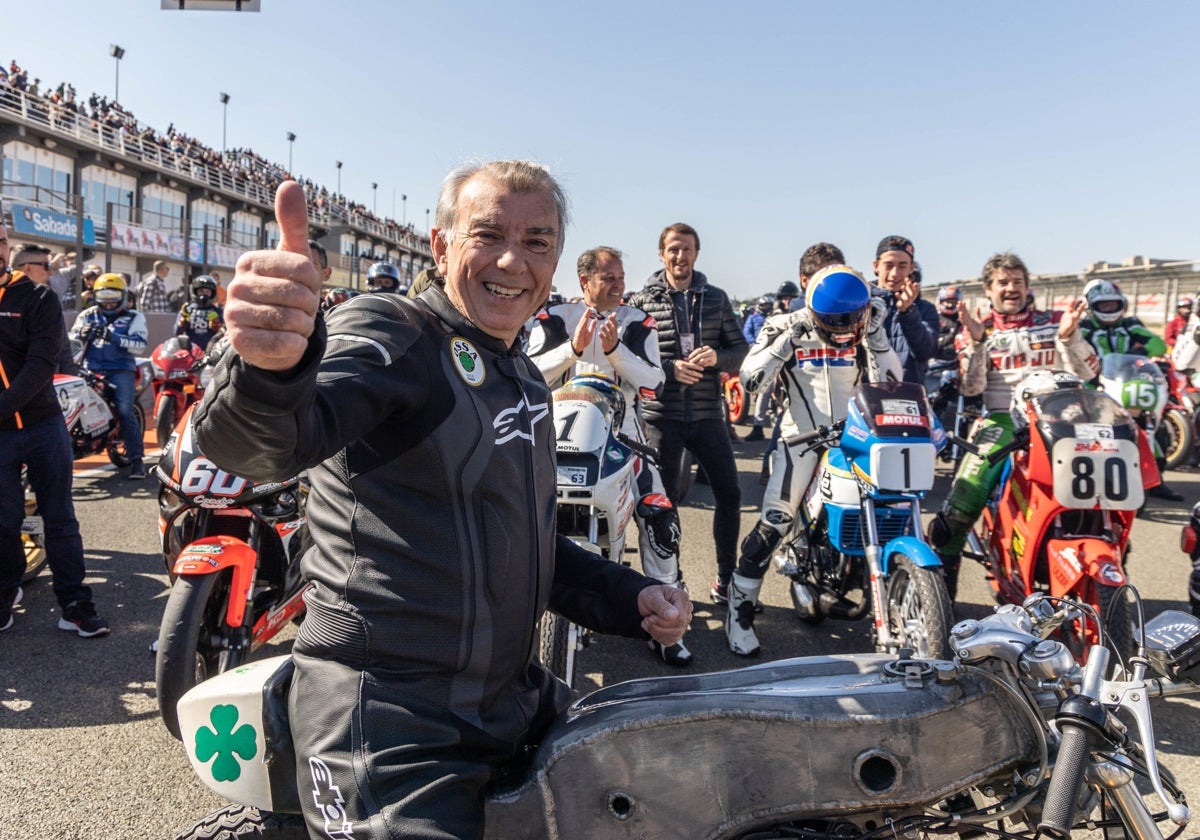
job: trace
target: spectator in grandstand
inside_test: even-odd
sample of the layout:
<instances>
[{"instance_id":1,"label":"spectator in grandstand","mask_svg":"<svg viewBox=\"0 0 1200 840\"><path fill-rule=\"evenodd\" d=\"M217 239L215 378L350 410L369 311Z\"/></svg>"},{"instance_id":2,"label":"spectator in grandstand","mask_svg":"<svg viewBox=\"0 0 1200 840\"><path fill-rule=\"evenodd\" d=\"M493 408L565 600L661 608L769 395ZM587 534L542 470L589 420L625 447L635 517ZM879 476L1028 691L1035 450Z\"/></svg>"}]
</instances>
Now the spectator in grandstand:
<instances>
[{"instance_id":1,"label":"spectator in grandstand","mask_svg":"<svg viewBox=\"0 0 1200 840\"><path fill-rule=\"evenodd\" d=\"M172 312L172 308L166 287L166 280L170 273L170 266L165 260L156 260L153 265L153 270L144 276L133 293L136 303L136 308L143 313L158 312Z\"/></svg>"}]
</instances>

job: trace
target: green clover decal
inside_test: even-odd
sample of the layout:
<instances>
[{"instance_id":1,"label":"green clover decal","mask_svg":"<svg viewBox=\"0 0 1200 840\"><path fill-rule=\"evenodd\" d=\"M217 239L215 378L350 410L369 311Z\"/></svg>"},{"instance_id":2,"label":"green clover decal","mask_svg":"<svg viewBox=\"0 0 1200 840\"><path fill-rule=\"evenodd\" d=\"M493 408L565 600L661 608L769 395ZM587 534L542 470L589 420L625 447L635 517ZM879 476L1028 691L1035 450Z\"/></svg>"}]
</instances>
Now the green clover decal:
<instances>
[{"instance_id":1,"label":"green clover decal","mask_svg":"<svg viewBox=\"0 0 1200 840\"><path fill-rule=\"evenodd\" d=\"M465 351L459 352L459 363L468 374L473 371L475 367L475 361L473 356L469 353Z\"/></svg>"},{"instance_id":2,"label":"green clover decal","mask_svg":"<svg viewBox=\"0 0 1200 840\"><path fill-rule=\"evenodd\" d=\"M206 762L215 755L216 759L212 766L212 776L217 781L235 781L241 776L240 764L235 755L247 761L253 758L257 753L255 728L246 723L234 730L238 720L238 709L233 705L219 705L212 708L210 715L212 729L206 726L200 728L196 735L195 753L200 762Z\"/></svg>"}]
</instances>

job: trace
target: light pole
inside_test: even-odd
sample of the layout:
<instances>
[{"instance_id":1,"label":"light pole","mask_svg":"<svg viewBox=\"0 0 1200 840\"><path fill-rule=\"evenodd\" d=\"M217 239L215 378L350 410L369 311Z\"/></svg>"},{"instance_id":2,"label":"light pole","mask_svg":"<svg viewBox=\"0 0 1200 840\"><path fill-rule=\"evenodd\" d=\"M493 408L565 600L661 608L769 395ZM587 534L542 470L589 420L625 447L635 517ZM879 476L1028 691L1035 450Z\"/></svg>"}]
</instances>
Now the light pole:
<instances>
[{"instance_id":1,"label":"light pole","mask_svg":"<svg viewBox=\"0 0 1200 840\"><path fill-rule=\"evenodd\" d=\"M339 160L335 162L337 170L337 192L340 197L341 194L341 173L343 162Z\"/></svg>"},{"instance_id":2,"label":"light pole","mask_svg":"<svg viewBox=\"0 0 1200 840\"><path fill-rule=\"evenodd\" d=\"M125 50L121 47L115 44L110 44L110 54L115 60L115 83L114 102L119 102L119 65L120 59L125 55Z\"/></svg>"},{"instance_id":3,"label":"light pole","mask_svg":"<svg viewBox=\"0 0 1200 840\"><path fill-rule=\"evenodd\" d=\"M402 225L406 225L406 202L407 196L404 194L401 195L402 213Z\"/></svg>"},{"instance_id":4,"label":"light pole","mask_svg":"<svg viewBox=\"0 0 1200 840\"><path fill-rule=\"evenodd\" d=\"M226 150L227 107L230 97L227 93L222 92L218 95L223 106L223 120L222 143L222 150L223 156Z\"/></svg>"},{"instance_id":5,"label":"light pole","mask_svg":"<svg viewBox=\"0 0 1200 840\"><path fill-rule=\"evenodd\" d=\"M378 183L373 181L371 185L373 192L373 204L372 213L377 215L377 191Z\"/></svg>"},{"instance_id":6,"label":"light pole","mask_svg":"<svg viewBox=\"0 0 1200 840\"><path fill-rule=\"evenodd\" d=\"M427 236L430 231L429 219L430 209L426 207L425 211L426 219L426 224Z\"/></svg>"},{"instance_id":7,"label":"light pole","mask_svg":"<svg viewBox=\"0 0 1200 840\"><path fill-rule=\"evenodd\" d=\"M293 169L293 145L296 138L295 133L289 131L286 136L289 143L289 161L288 172L291 176Z\"/></svg>"}]
</instances>

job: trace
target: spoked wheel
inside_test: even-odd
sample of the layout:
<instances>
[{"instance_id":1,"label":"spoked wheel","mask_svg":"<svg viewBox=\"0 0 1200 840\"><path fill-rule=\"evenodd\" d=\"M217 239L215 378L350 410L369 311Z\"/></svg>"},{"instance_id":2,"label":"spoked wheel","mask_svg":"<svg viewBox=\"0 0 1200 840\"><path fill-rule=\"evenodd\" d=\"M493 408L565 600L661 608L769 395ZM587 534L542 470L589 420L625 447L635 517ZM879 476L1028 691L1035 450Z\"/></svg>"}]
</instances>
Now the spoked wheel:
<instances>
[{"instance_id":1,"label":"spoked wheel","mask_svg":"<svg viewBox=\"0 0 1200 840\"><path fill-rule=\"evenodd\" d=\"M1195 441L1191 417L1183 409L1175 408L1165 412L1155 434L1156 441L1162 451L1168 469L1175 469L1185 464L1190 456Z\"/></svg>"},{"instance_id":2,"label":"spoked wheel","mask_svg":"<svg viewBox=\"0 0 1200 840\"><path fill-rule=\"evenodd\" d=\"M133 462L128 453L128 449L124 441L119 419L117 419L112 437L106 451L111 463L120 468L128 466ZM144 409L139 402L135 402L133 408L138 424L138 436L142 436L146 427L146 421Z\"/></svg>"},{"instance_id":3,"label":"spoked wheel","mask_svg":"<svg viewBox=\"0 0 1200 840\"><path fill-rule=\"evenodd\" d=\"M177 835L174 840L232 840L236 838L255 838L259 840L309 840L303 817L297 814L285 814L263 811L257 808L238 804L230 805L206 815L195 825Z\"/></svg>"},{"instance_id":4,"label":"spoked wheel","mask_svg":"<svg viewBox=\"0 0 1200 840\"><path fill-rule=\"evenodd\" d=\"M547 610L543 615L539 627L539 657L543 665L571 688L575 690L576 672L576 650L579 637L579 628L561 616Z\"/></svg>"},{"instance_id":5,"label":"spoked wheel","mask_svg":"<svg viewBox=\"0 0 1200 840\"><path fill-rule=\"evenodd\" d=\"M241 664L247 655L244 648L231 646L239 630L225 623L226 609L230 596L232 571L226 571L210 574L176 577L163 615L156 658L156 681L160 713L167 728L177 738L181 737L176 706L181 697L198 683Z\"/></svg>"},{"instance_id":6,"label":"spoked wheel","mask_svg":"<svg viewBox=\"0 0 1200 840\"><path fill-rule=\"evenodd\" d=\"M886 586L886 618L891 634L898 639L901 646L912 649L918 658L931 659L953 659L948 639L953 612L940 568L929 568L918 565L905 555L897 553L891 556L890 572Z\"/></svg>"}]
</instances>

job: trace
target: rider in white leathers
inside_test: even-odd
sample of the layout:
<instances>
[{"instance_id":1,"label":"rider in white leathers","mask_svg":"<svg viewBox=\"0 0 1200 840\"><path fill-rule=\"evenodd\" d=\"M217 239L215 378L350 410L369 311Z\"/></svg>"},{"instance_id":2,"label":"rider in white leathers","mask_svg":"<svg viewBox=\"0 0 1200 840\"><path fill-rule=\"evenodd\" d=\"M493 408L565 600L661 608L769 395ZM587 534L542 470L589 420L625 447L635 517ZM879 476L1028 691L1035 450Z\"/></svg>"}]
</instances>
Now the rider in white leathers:
<instances>
[{"instance_id":1,"label":"rider in white leathers","mask_svg":"<svg viewBox=\"0 0 1200 840\"><path fill-rule=\"evenodd\" d=\"M653 397L664 382L656 324L643 310L620 303L625 287L621 252L605 246L586 251L578 260L577 268L584 300L554 304L541 309L531 323L527 351L553 390L575 374L597 372L612 378L623 392L627 406L620 432L639 443L646 443L641 416L641 397ZM646 458L639 458L636 475L638 498L635 513L639 528L639 546L645 575L669 585L683 586L679 563L680 527L678 513L665 493L658 467ZM650 642L668 664L685 667L692 659L682 642L665 649Z\"/></svg>"},{"instance_id":2,"label":"rider in white leathers","mask_svg":"<svg viewBox=\"0 0 1200 840\"><path fill-rule=\"evenodd\" d=\"M886 309L859 273L846 265L830 265L817 272L805 287L806 308L768 318L742 366L741 381L750 394L771 388L776 377L782 377L787 386L788 410L781 420L781 445L775 452L773 470L764 495L759 523L742 541L739 562L732 580L726 624L727 643L735 654L752 657L760 651L753 625L755 606L773 550L789 531L805 491L818 466L820 454L787 442L845 415L850 392L860 381L901 381L904 371L882 327Z\"/></svg>"}]
</instances>

